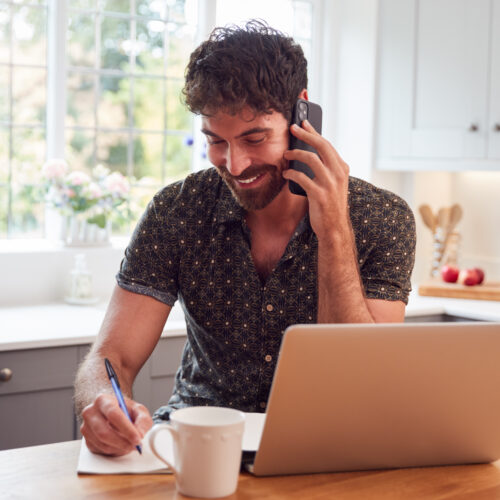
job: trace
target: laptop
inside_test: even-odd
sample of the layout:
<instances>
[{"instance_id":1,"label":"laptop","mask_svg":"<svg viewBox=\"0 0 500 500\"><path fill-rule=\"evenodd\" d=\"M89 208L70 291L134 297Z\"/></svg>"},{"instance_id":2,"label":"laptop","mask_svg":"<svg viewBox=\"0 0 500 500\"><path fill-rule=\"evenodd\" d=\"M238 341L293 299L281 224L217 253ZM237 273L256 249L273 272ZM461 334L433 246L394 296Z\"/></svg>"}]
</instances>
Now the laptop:
<instances>
[{"instance_id":1,"label":"laptop","mask_svg":"<svg viewBox=\"0 0 500 500\"><path fill-rule=\"evenodd\" d=\"M446 465L490 462L500 458L500 323L439 323L340 325L296 325L289 327L285 333L272 386L261 437L253 462L245 465L249 471L258 476Z\"/></svg>"}]
</instances>

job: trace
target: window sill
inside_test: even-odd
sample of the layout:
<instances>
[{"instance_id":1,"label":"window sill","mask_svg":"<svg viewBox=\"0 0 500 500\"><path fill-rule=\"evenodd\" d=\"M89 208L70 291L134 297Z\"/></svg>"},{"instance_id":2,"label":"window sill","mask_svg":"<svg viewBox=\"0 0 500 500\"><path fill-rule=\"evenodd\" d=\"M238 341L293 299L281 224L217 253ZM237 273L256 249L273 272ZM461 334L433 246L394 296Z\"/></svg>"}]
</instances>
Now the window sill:
<instances>
[{"instance_id":1,"label":"window sill","mask_svg":"<svg viewBox=\"0 0 500 500\"><path fill-rule=\"evenodd\" d=\"M0 255L9 254L32 253L50 253L59 252L74 253L113 250L124 250L129 242L129 236L119 236L117 237L112 237L109 245L91 246L67 246L61 241L52 240L40 238L36 239L8 239L0 240Z\"/></svg>"}]
</instances>

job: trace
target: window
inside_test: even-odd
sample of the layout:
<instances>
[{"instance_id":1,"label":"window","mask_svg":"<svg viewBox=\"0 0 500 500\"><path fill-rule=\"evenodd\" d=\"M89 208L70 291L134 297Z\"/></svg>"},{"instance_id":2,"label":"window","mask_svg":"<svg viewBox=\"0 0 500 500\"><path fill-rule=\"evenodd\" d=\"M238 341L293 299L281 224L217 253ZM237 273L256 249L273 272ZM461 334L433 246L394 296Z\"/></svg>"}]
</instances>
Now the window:
<instances>
[{"instance_id":1,"label":"window","mask_svg":"<svg viewBox=\"0 0 500 500\"><path fill-rule=\"evenodd\" d=\"M240 23L252 17L264 19L271 25L292 35L303 45L306 55L314 65L313 36L313 11L319 0L287 0L240 2L227 0L0 0L0 237L43 237L44 205L41 187L40 168L48 157L63 156L72 169L89 170L99 163L136 179L131 192L141 210L156 190L168 183L183 177L190 171L204 166L194 119L182 104L180 97L186 63L194 46L215 24Z\"/></svg>"}]
</instances>

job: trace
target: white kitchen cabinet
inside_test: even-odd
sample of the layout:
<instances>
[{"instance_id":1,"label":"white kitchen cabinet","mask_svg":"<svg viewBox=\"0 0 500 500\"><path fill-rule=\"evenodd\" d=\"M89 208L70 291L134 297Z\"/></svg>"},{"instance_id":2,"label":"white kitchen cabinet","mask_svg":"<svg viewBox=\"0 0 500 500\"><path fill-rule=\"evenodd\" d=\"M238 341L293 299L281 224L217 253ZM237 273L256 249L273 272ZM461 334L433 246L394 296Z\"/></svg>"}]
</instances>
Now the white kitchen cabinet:
<instances>
[{"instance_id":1,"label":"white kitchen cabinet","mask_svg":"<svg viewBox=\"0 0 500 500\"><path fill-rule=\"evenodd\" d=\"M500 0L380 0L378 40L378 73L376 139L377 168L395 170L500 170Z\"/></svg>"}]
</instances>

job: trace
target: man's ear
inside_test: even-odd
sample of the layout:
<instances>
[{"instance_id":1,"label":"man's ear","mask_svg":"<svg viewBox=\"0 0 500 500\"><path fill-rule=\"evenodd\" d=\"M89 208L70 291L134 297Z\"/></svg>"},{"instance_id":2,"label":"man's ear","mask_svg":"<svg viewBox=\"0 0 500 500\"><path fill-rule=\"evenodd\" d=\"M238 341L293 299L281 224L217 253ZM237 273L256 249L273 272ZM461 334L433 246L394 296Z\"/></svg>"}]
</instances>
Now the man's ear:
<instances>
[{"instance_id":1,"label":"man's ear","mask_svg":"<svg viewBox=\"0 0 500 500\"><path fill-rule=\"evenodd\" d=\"M308 94L307 89L302 89L302 90L299 94L298 98L308 101Z\"/></svg>"}]
</instances>

